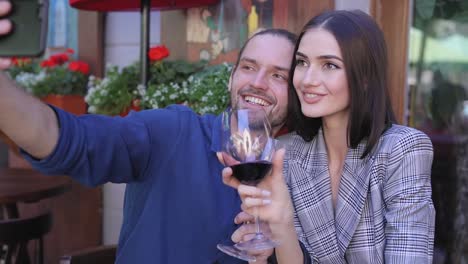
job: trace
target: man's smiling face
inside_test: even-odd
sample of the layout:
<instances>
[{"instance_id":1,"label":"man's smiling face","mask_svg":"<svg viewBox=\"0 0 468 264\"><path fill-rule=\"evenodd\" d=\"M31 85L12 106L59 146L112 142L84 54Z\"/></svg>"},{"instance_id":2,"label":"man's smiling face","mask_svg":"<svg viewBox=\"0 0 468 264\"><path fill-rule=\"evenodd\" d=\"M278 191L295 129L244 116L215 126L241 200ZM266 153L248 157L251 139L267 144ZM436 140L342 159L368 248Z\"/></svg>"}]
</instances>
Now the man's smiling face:
<instances>
[{"instance_id":1,"label":"man's smiling face","mask_svg":"<svg viewBox=\"0 0 468 264\"><path fill-rule=\"evenodd\" d=\"M256 36L251 39L242 53L238 64L231 77L229 86L231 90L231 100L233 108L264 108L266 112L270 113L272 129L279 129L284 124L287 113L288 81L289 71L294 49L293 45L289 40L284 37L270 34Z\"/></svg>"}]
</instances>

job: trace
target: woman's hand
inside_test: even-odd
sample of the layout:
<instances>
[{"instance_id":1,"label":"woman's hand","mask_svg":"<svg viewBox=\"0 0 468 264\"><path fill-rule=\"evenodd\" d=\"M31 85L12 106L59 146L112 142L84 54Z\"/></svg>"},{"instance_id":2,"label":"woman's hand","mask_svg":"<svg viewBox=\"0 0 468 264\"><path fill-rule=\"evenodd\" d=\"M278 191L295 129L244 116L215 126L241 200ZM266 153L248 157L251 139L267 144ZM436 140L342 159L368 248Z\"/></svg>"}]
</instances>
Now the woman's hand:
<instances>
[{"instance_id":1,"label":"woman's hand","mask_svg":"<svg viewBox=\"0 0 468 264\"><path fill-rule=\"evenodd\" d=\"M259 183L257 187L241 184L232 174L232 170L228 167L223 170L223 182L227 185L237 189L242 200L241 208L245 212L251 215L257 214L261 220L268 222L273 234L273 239L287 229L293 228L293 208L289 192L283 177L283 165L284 149L280 149L275 154L273 158L273 164L272 171Z\"/></svg>"},{"instance_id":2,"label":"woman's hand","mask_svg":"<svg viewBox=\"0 0 468 264\"><path fill-rule=\"evenodd\" d=\"M303 255L294 226L294 210L288 189L283 177L283 165L284 149L280 149L275 154L273 158L273 165L271 173L264 178L256 187L241 184L232 174L232 170L228 168L223 169L223 182L227 185L237 189L242 201L242 208L244 212L250 215L258 215L261 220L266 221L271 232L271 239L277 242L276 255L278 263L303 263ZM254 233L253 226L247 225L248 226L242 227L233 234L232 238L234 242L247 239L244 234ZM267 257L273 252L264 251L260 252L256 252L258 259L265 263Z\"/></svg>"},{"instance_id":3,"label":"woman's hand","mask_svg":"<svg viewBox=\"0 0 468 264\"><path fill-rule=\"evenodd\" d=\"M12 24L10 20L6 19L0 19L0 36L4 35L10 32L12 27ZM0 0L0 18L6 15L10 12L11 8L11 2L7 1ZM0 70L2 70L6 69L10 66L11 62L11 58L0 58Z\"/></svg>"},{"instance_id":4,"label":"woman's hand","mask_svg":"<svg viewBox=\"0 0 468 264\"><path fill-rule=\"evenodd\" d=\"M233 221L237 224L243 224L232 234L231 238L234 243L244 242L250 240L255 236L256 232L255 217L251 215L244 212L240 212ZM260 264L267 264L267 260L273 253L273 249L267 249L269 250L253 251L248 251L249 255L255 256L256 261L251 263ZM271 237L271 232L269 227L266 222L260 222L260 228L261 232L267 237Z\"/></svg>"}]
</instances>

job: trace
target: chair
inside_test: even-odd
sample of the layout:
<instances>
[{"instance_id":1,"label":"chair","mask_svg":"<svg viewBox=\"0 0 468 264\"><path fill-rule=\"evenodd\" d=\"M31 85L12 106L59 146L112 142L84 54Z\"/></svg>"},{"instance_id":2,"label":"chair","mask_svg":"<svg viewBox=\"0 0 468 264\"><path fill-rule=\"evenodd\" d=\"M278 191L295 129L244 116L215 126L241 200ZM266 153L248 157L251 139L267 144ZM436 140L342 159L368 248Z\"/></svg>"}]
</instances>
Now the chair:
<instances>
[{"instance_id":1,"label":"chair","mask_svg":"<svg viewBox=\"0 0 468 264\"><path fill-rule=\"evenodd\" d=\"M90 248L72 253L67 255L62 256L60 260L60 264L113 264L115 263L117 248L114 244L110 246L101 246Z\"/></svg>"},{"instance_id":2,"label":"chair","mask_svg":"<svg viewBox=\"0 0 468 264\"><path fill-rule=\"evenodd\" d=\"M52 226L52 217L50 212L46 212L36 216L27 218L18 218L14 219L0 220L0 253L3 252L0 256L0 263L2 259L4 264L8 264L19 263L17 264L30 263L30 261L27 247L27 243L31 240L37 240L35 251L35 257L36 261L33 263L44 264L44 255L43 236L49 232Z\"/></svg>"}]
</instances>

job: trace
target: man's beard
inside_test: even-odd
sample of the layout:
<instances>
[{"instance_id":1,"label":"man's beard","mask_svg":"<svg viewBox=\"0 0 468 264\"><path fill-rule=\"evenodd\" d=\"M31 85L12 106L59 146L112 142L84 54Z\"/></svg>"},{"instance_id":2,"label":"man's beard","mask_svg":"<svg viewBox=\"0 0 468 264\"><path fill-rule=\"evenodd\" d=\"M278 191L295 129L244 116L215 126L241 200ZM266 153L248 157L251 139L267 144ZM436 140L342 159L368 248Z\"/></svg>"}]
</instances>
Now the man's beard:
<instances>
[{"instance_id":1,"label":"man's beard","mask_svg":"<svg viewBox=\"0 0 468 264\"><path fill-rule=\"evenodd\" d=\"M239 103L242 99L243 94L248 93L253 95L257 95L264 98L268 99L273 105L277 103L277 99L272 96L262 92L255 88L249 87L241 88L234 96L231 92L231 105L232 109L237 109L242 108ZM286 120L287 115L287 111L283 111L279 112L279 116L275 115L273 111L274 106L268 110L263 107L267 113L272 129L280 129L284 124ZM230 89L232 93L232 83Z\"/></svg>"}]
</instances>

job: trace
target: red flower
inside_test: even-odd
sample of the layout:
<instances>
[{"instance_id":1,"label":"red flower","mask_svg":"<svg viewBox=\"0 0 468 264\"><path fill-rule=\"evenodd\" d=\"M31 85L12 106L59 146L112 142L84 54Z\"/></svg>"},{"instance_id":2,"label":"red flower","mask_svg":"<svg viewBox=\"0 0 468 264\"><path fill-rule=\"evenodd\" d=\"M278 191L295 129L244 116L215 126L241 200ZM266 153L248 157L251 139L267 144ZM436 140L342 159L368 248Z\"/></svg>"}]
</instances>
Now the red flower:
<instances>
[{"instance_id":1,"label":"red flower","mask_svg":"<svg viewBox=\"0 0 468 264\"><path fill-rule=\"evenodd\" d=\"M67 48L66 51L66 53L73 54L76 52L72 49L70 48Z\"/></svg>"},{"instance_id":2,"label":"red flower","mask_svg":"<svg viewBox=\"0 0 468 264\"><path fill-rule=\"evenodd\" d=\"M74 61L69 63L68 67L71 71L80 72L84 74L85 75L89 74L90 70L89 64L86 63L81 61Z\"/></svg>"},{"instance_id":3,"label":"red flower","mask_svg":"<svg viewBox=\"0 0 468 264\"><path fill-rule=\"evenodd\" d=\"M67 53L61 53L59 54L58 54L50 56L50 60L54 62L57 65L62 65L67 62L69 61L69 57Z\"/></svg>"},{"instance_id":4,"label":"red flower","mask_svg":"<svg viewBox=\"0 0 468 264\"><path fill-rule=\"evenodd\" d=\"M12 59L12 65L18 66L19 65L19 61L20 59L16 57L12 57L11 61Z\"/></svg>"},{"instance_id":5,"label":"red flower","mask_svg":"<svg viewBox=\"0 0 468 264\"><path fill-rule=\"evenodd\" d=\"M45 60L41 62L40 65L43 68L49 68L57 66L57 64L52 60Z\"/></svg>"},{"instance_id":6,"label":"red flower","mask_svg":"<svg viewBox=\"0 0 468 264\"><path fill-rule=\"evenodd\" d=\"M30 58L22 58L12 57L12 64L16 66L24 66L31 63L32 61L32 59Z\"/></svg>"},{"instance_id":7,"label":"red flower","mask_svg":"<svg viewBox=\"0 0 468 264\"><path fill-rule=\"evenodd\" d=\"M169 56L170 54L169 49L168 49L163 45L160 46L152 47L149 51L148 55L150 59L152 62L161 60Z\"/></svg>"}]
</instances>

